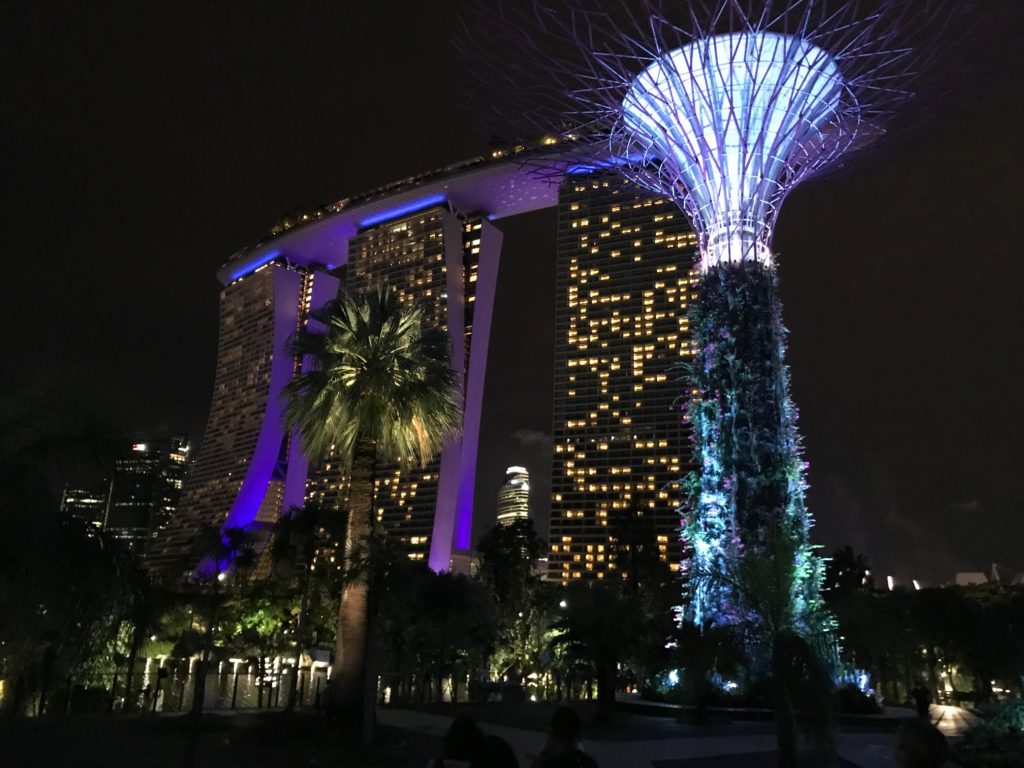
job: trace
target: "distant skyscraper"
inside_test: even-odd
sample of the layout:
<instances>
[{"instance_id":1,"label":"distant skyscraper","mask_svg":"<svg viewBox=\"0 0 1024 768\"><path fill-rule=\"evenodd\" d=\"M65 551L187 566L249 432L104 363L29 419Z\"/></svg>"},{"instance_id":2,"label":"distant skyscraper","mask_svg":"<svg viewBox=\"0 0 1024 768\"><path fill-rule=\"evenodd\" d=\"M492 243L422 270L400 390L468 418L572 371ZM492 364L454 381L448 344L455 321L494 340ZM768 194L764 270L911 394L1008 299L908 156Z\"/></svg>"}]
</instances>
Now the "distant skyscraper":
<instances>
[{"instance_id":1,"label":"distant skyscraper","mask_svg":"<svg viewBox=\"0 0 1024 768\"><path fill-rule=\"evenodd\" d=\"M502 525L508 525L518 519L530 518L529 495L530 488L528 471L523 467L513 466L506 469L506 479L499 491L497 501L497 524Z\"/></svg>"},{"instance_id":2,"label":"distant skyscraper","mask_svg":"<svg viewBox=\"0 0 1024 768\"><path fill-rule=\"evenodd\" d=\"M111 538L121 541L133 550L142 551L150 537L165 528L173 517L181 492L188 454L188 439L176 434L170 438L133 443L129 455L116 459L104 526L104 532Z\"/></svg>"},{"instance_id":3,"label":"distant skyscraper","mask_svg":"<svg viewBox=\"0 0 1024 768\"><path fill-rule=\"evenodd\" d=\"M680 566L679 526L680 478L689 468L690 445L678 392L679 368L692 354L686 311L694 279L686 267L695 255L698 241L682 213L668 200L656 198L609 174L570 176L560 188L557 250L552 502L548 575L555 580L602 578L619 570L616 553L624 546L637 546L638 531L675 570Z\"/></svg>"},{"instance_id":4,"label":"distant skyscraper","mask_svg":"<svg viewBox=\"0 0 1024 768\"><path fill-rule=\"evenodd\" d=\"M60 511L64 515L78 519L85 525L86 531L90 536L97 536L102 532L106 517L110 486L108 482L94 487L65 486L62 497Z\"/></svg>"}]
</instances>

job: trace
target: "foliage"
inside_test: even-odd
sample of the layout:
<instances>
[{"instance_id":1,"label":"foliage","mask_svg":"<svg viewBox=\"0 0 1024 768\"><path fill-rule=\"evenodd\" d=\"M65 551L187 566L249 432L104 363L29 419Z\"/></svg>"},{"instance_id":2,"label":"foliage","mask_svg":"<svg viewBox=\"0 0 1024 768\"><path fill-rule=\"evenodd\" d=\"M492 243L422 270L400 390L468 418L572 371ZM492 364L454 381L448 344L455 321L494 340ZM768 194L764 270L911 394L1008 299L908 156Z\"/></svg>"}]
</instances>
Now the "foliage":
<instances>
[{"instance_id":1,"label":"foliage","mask_svg":"<svg viewBox=\"0 0 1024 768\"><path fill-rule=\"evenodd\" d=\"M444 330L424 327L425 312L419 307L404 307L397 292L381 287L363 294L344 292L311 315L311 323L291 337L289 351L304 362L302 369L284 389L285 415L289 427L300 432L307 456L323 457L331 450L350 471L345 555L347 571L356 573L352 560L360 550L367 550L374 523L374 478L378 459L426 465L461 425L457 377L449 362L450 342ZM373 720L371 712L376 680L371 643L378 597L374 594L372 580L351 579L341 594L335 659L338 682L332 691L333 703L347 710L360 723L365 744L372 741Z\"/></svg>"},{"instance_id":2,"label":"foliage","mask_svg":"<svg viewBox=\"0 0 1024 768\"><path fill-rule=\"evenodd\" d=\"M1012 768L1024 764L1024 700L1017 699L1005 703L991 717L966 733L961 741L954 746L953 753L958 763L966 768Z\"/></svg>"},{"instance_id":3,"label":"foliage","mask_svg":"<svg viewBox=\"0 0 1024 768\"><path fill-rule=\"evenodd\" d=\"M597 681L599 711L607 717L613 709L618 663L637 650L638 628L644 623L640 604L628 594L620 582L596 582L592 584L572 584L563 591L565 606L560 608L554 627L557 633L552 643L562 647L567 661L585 661L593 678Z\"/></svg>"},{"instance_id":4,"label":"foliage","mask_svg":"<svg viewBox=\"0 0 1024 768\"><path fill-rule=\"evenodd\" d=\"M287 636L294 630L297 612L294 595L272 582L258 582L243 588L228 598L221 612L220 624L223 641L227 648L243 657L260 659L289 651L292 640Z\"/></svg>"},{"instance_id":5,"label":"foliage","mask_svg":"<svg viewBox=\"0 0 1024 768\"><path fill-rule=\"evenodd\" d=\"M822 593L825 600L830 603L842 599L858 592L869 591L873 588L873 579L867 558L863 554L857 553L848 545L835 551L826 564Z\"/></svg>"},{"instance_id":6,"label":"foliage","mask_svg":"<svg viewBox=\"0 0 1024 768\"><path fill-rule=\"evenodd\" d=\"M346 578L337 543L345 540L346 514L314 503L307 503L304 507L287 510L275 524L271 548L275 580L290 587L298 603L297 634L296 641L304 648L310 643L315 646L327 648L333 646L338 610L338 597Z\"/></svg>"},{"instance_id":7,"label":"foliage","mask_svg":"<svg viewBox=\"0 0 1024 768\"><path fill-rule=\"evenodd\" d=\"M695 706L698 721L703 720L706 709L713 701L716 694L712 679L733 680L740 676L746 662L741 636L734 627L709 625L701 627L685 621L676 630L672 644L673 658L678 668L683 670L682 689L684 702Z\"/></svg>"},{"instance_id":8,"label":"foliage","mask_svg":"<svg viewBox=\"0 0 1024 768\"><path fill-rule=\"evenodd\" d=\"M312 363L287 385L284 392L287 422L302 434L304 449L309 456L325 456L330 449L350 463L358 440L369 440L390 460L407 461L417 457L423 464L438 453L461 422L455 375L449 365L449 338L443 330L424 327L424 309L403 306L397 293L383 288L363 294L345 292L310 315L315 323L294 335L289 346L292 354Z\"/></svg>"},{"instance_id":9,"label":"foliage","mask_svg":"<svg viewBox=\"0 0 1024 768\"><path fill-rule=\"evenodd\" d=\"M891 702L900 702L909 697L909 689L923 684L931 690L933 699L940 701L949 685L955 698L964 687L974 690L973 700L983 701L993 698L992 680L1021 694L1024 671L1024 589L993 584L978 586L868 592L858 591L830 601L843 641L844 651L851 665L870 671L881 693Z\"/></svg>"},{"instance_id":10,"label":"foliage","mask_svg":"<svg viewBox=\"0 0 1024 768\"><path fill-rule=\"evenodd\" d=\"M87 467L102 467L112 452L109 431L98 428L87 411L63 399L34 394L0 398L0 617L0 677L9 680L13 693L6 703L18 714L33 700L37 712L44 709L53 683L71 678L88 683L114 670L117 659L127 653L130 622L145 589L143 575L130 555L115 544L91 535L80 521L59 516L59 492L65 477Z\"/></svg>"},{"instance_id":11,"label":"foliage","mask_svg":"<svg viewBox=\"0 0 1024 768\"><path fill-rule=\"evenodd\" d=\"M883 710L876 699L864 693L853 684L847 684L838 689L834 695L835 705L838 711L847 714L880 714Z\"/></svg>"},{"instance_id":12,"label":"foliage","mask_svg":"<svg viewBox=\"0 0 1024 768\"><path fill-rule=\"evenodd\" d=\"M519 683L532 671L538 670L543 664L542 658L550 638L551 611L555 601L551 586L543 582L535 570L535 564L545 547L535 533L532 519L523 518L506 525L493 526L481 539L478 545L480 563L477 576L488 590L496 610L497 628L497 642L491 664L497 679Z\"/></svg>"},{"instance_id":13,"label":"foliage","mask_svg":"<svg viewBox=\"0 0 1024 768\"><path fill-rule=\"evenodd\" d=\"M720 593L729 594L734 606L734 626L742 633L747 659L747 669L752 681L762 681L770 685L776 724L776 734L780 765L794 765L796 758L796 714L802 713L819 748L826 755L834 754L832 688L837 666L832 619L819 601L802 601L795 598L805 587L800 578L801 552L805 546L801 522L782 519L769 527L763 534L761 546L747 550L741 559L725 559L723 571L703 575L713 587L724 585Z\"/></svg>"},{"instance_id":14,"label":"foliage","mask_svg":"<svg viewBox=\"0 0 1024 768\"><path fill-rule=\"evenodd\" d=\"M735 604L727 584L708 575L735 569L734 562L763 550L773 529L782 523L793 543L790 597L797 616L817 612L823 567L809 544L810 519L804 505L804 470L796 424L796 410L789 396L789 373L784 361L785 337L774 273L753 262L711 268L702 278L699 288L700 300L691 304L690 319L698 350L688 370L688 384L699 393L688 403L695 453L700 466L684 485L690 492L683 519L684 538L690 551L691 566L688 573L689 617L699 624L709 620L728 623L742 620L743 607Z\"/></svg>"},{"instance_id":15,"label":"foliage","mask_svg":"<svg viewBox=\"0 0 1024 768\"><path fill-rule=\"evenodd\" d=\"M7 525L9 517L0 522L0 611L4 618L0 625L0 677L21 681L27 695L35 691L44 699L50 682L73 677L85 683L114 671L116 654L127 653L128 622L136 596L130 558L98 539L88 537L82 525L75 520L59 521L53 515L36 518L33 526Z\"/></svg>"},{"instance_id":16,"label":"foliage","mask_svg":"<svg viewBox=\"0 0 1024 768\"><path fill-rule=\"evenodd\" d=\"M467 674L474 678L483 671L494 648L497 627L496 606L488 589L481 581L461 575L432 572L422 564L409 560L398 546L379 535L375 548L372 567L373 589L378 596L378 610L374 626L379 669L383 678L392 689L394 699L409 697L414 684L422 701L428 689L440 700L442 679L451 678L453 682Z\"/></svg>"}]
</instances>

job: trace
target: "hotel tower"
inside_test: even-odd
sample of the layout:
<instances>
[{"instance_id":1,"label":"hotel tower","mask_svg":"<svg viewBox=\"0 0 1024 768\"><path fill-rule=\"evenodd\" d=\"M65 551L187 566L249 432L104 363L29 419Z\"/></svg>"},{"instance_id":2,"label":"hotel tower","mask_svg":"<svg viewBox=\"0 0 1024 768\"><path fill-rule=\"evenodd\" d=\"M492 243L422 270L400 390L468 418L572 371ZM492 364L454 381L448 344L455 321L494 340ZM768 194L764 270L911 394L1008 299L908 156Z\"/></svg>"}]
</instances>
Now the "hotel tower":
<instances>
[{"instance_id":1,"label":"hotel tower","mask_svg":"<svg viewBox=\"0 0 1024 768\"><path fill-rule=\"evenodd\" d=\"M216 274L221 284L218 354L208 422L175 512L148 549L146 561L156 579L174 581L189 577L203 558L196 545L204 528L244 528L263 535L287 508L312 500L343 509L347 490L342 463L333 455L311 467L298 436L284 427L281 391L304 363L288 354L287 339L309 322L310 313L335 297L343 281L358 291L386 282L406 302L426 305L430 321L449 332L452 365L462 385L463 429L430 466L404 471L390 465L377 474L375 506L378 521L401 541L409 556L440 572L461 565L472 546L475 483L489 339L503 235L496 225L503 218L558 206L558 291L555 400L555 461L550 575L560 580L603 575L614 568L615 529L630 516L657 525L656 547L666 562L677 560L677 479L686 469L687 442L670 370L690 354L685 315L691 282L686 268L696 247L694 237L674 208L610 177L578 175L560 188L520 157L518 146L395 182L280 223L267 237L233 255ZM535 156L562 162L548 140Z\"/></svg>"},{"instance_id":2,"label":"hotel tower","mask_svg":"<svg viewBox=\"0 0 1024 768\"><path fill-rule=\"evenodd\" d=\"M342 509L346 503L347 485L342 462L333 454L311 467L298 436L284 426L282 390L304 363L287 353L288 338L310 321L310 313L335 297L343 283L360 292L384 283L396 291L403 302L425 306L427 322L450 333L452 366L461 385L464 417L463 430L428 467L402 470L396 464L379 467L375 490L376 519L402 543L410 558L427 561L434 570L447 570L470 549L473 497L488 335L502 233L483 216L464 213L444 195L424 195L402 205L393 202L404 190L400 186L387 194L369 193L361 205L347 199L314 216L294 234L286 233L235 256L217 273L222 282L219 340L213 399L204 436L176 512L146 558L154 577L171 582L190 577L203 555L195 549L204 527L242 528L255 532L258 547L266 543L269 528L285 510L311 500ZM477 308L482 285L485 301Z\"/></svg>"},{"instance_id":3,"label":"hotel tower","mask_svg":"<svg viewBox=\"0 0 1024 768\"><path fill-rule=\"evenodd\" d=\"M685 218L670 201L650 195L613 175L597 173L571 176L561 185L558 202L552 496L548 578L562 582L621 573L618 554L624 546L650 547L674 569L678 569L681 552L679 534L680 479L689 469L690 446L678 384L692 351L686 309L693 296L694 277L688 267L696 254L697 240ZM637 541L639 531L651 541Z\"/></svg>"}]
</instances>

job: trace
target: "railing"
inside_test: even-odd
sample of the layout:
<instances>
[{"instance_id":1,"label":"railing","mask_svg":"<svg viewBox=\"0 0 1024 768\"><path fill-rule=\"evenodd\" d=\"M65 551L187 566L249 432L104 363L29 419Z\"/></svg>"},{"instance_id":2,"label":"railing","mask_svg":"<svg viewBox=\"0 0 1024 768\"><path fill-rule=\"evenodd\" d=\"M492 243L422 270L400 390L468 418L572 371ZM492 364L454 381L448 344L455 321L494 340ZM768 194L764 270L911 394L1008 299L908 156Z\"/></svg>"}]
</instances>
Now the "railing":
<instances>
[{"instance_id":1,"label":"railing","mask_svg":"<svg viewBox=\"0 0 1024 768\"><path fill-rule=\"evenodd\" d=\"M163 713L186 712L191 709L195 690L197 662L187 660L166 660L160 665L154 660L135 673L129 685L126 674L122 673L94 678L87 684L70 680L56 686L46 705L46 713ZM266 668L262 675L256 664L225 662L206 675L203 709L207 711L285 708L291 688L291 669L286 665ZM302 667L298 672L296 706L320 709L327 684L327 667L317 665L313 667Z\"/></svg>"}]
</instances>

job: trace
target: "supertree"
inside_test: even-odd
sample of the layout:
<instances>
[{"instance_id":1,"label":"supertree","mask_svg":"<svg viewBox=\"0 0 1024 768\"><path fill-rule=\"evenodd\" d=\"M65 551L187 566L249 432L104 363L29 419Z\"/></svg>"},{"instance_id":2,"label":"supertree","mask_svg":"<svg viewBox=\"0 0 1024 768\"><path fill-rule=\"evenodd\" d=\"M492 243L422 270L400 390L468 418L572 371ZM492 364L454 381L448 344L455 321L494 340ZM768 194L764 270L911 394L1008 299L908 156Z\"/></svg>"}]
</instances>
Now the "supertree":
<instances>
[{"instance_id":1,"label":"supertree","mask_svg":"<svg viewBox=\"0 0 1024 768\"><path fill-rule=\"evenodd\" d=\"M691 221L700 241L699 289L689 322L697 344L687 387L696 470L688 480L681 530L687 559L687 616L696 623L738 621L746 609L725 575L750 552L778 556L780 536L789 562L789 602L798 621L815 613L823 568L810 543L811 518L805 507L804 467L789 386L772 235L782 201L793 188L884 133L886 120L909 95L907 81L932 49L922 43L946 9L929 0L659 0L632 0L610 4L573 0L538 0L487 7L501 41L474 31L486 72L504 75L518 100L513 122L560 135L571 154L586 156L594 168L613 167L640 186L676 201Z\"/></svg>"}]
</instances>

